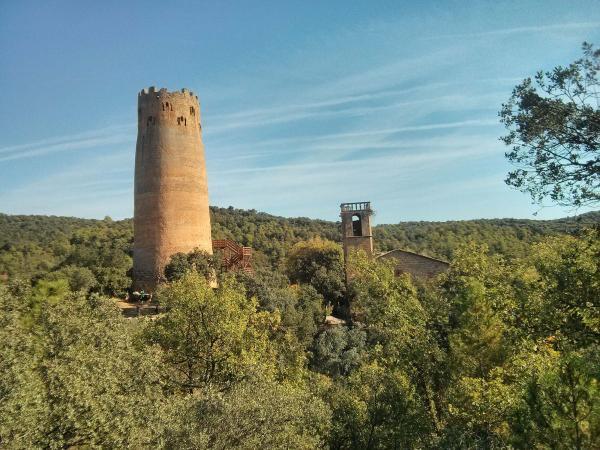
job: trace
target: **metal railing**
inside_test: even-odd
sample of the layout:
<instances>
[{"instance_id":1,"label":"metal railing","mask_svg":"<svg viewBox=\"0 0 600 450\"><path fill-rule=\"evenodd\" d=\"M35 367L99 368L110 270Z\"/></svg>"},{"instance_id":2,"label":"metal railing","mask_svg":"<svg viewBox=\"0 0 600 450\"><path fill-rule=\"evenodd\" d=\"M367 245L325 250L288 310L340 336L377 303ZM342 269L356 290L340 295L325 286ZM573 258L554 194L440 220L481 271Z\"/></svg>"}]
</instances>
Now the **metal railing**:
<instances>
[{"instance_id":1,"label":"metal railing","mask_svg":"<svg viewBox=\"0 0 600 450\"><path fill-rule=\"evenodd\" d=\"M362 202L342 203L340 206L342 212L365 211L371 211L370 201L365 201L367 202Z\"/></svg>"}]
</instances>

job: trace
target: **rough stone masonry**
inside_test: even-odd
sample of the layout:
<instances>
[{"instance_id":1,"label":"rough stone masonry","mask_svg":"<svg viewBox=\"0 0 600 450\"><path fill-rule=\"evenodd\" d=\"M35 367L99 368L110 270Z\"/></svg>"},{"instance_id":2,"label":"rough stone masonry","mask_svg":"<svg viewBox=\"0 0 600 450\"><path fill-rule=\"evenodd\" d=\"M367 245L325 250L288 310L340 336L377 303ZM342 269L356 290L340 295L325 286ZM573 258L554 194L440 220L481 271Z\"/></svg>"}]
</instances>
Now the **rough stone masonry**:
<instances>
[{"instance_id":1,"label":"rough stone masonry","mask_svg":"<svg viewBox=\"0 0 600 450\"><path fill-rule=\"evenodd\" d=\"M134 289L152 291L162 279L164 267L174 253L192 251L195 247L212 254L211 232L205 158L201 134L200 112L198 97L186 89L174 92L152 87L141 91L138 96L138 129L135 164L134 203L134 234L133 269Z\"/></svg>"}]
</instances>

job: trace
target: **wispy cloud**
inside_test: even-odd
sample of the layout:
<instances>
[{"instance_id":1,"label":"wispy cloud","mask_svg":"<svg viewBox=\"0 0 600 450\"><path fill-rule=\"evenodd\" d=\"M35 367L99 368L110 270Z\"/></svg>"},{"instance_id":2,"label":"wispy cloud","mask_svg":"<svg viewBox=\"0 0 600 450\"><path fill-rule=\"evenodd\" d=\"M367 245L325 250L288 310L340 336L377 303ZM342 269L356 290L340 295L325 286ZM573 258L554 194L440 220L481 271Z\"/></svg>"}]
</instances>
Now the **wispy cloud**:
<instances>
[{"instance_id":1,"label":"wispy cloud","mask_svg":"<svg viewBox=\"0 0 600 450\"><path fill-rule=\"evenodd\" d=\"M113 208L121 210L123 205L114 199L130 198L133 191L133 160L132 153L127 151L118 151L111 154L104 154L100 157L95 157L51 173L45 176L34 179L0 192L0 203L6 210L25 213L32 212L54 214L76 214L79 207L88 211L96 210L97 214L115 214L111 209L108 198L112 199ZM123 217L131 213L125 212ZM124 205L131 204L128 200ZM106 208L102 209L105 204Z\"/></svg>"},{"instance_id":2,"label":"wispy cloud","mask_svg":"<svg viewBox=\"0 0 600 450\"><path fill-rule=\"evenodd\" d=\"M498 121L490 119L474 119L462 121L380 129L371 129L353 132L335 133L311 137L297 137L267 140L243 144L213 148L210 152L218 156L211 158L209 162L217 164L223 163L231 167L231 162L266 157L270 155L283 155L300 154L311 156L325 152L328 156L338 158L349 152L361 150L367 151L388 149L392 150L409 149L415 150L426 147L443 148L468 144L474 138L468 130L498 126ZM461 130L460 139L446 133L442 137L426 136L407 138L404 134L412 132L432 131L430 130ZM482 140L481 136L475 136L479 144ZM494 142L487 135L487 142Z\"/></svg>"},{"instance_id":3,"label":"wispy cloud","mask_svg":"<svg viewBox=\"0 0 600 450\"><path fill-rule=\"evenodd\" d=\"M497 78L463 79L453 77L452 72L465 58L465 49L462 45L448 44L416 56L383 59L381 64L356 64L352 72L308 85L278 100L274 95L270 105L260 108L237 109L216 115L204 115L203 122L212 203L261 209L287 215L313 215L332 218L327 209L341 201L368 196L388 205L398 202L434 201L439 196L458 196L471 190L492 188L498 177L482 174L454 182L459 172L482 160L501 157L502 151L497 139L497 106L507 94L504 87L520 80L501 73ZM124 216L130 215L133 202L133 147L135 140L135 124L132 123L0 148L0 162L72 152L105 146L112 150L101 157L86 154L85 160L0 194L0 202L10 210L82 214ZM555 26L514 28L453 36L486 36L560 29ZM562 29L591 24L561 24Z\"/></svg>"},{"instance_id":4,"label":"wispy cloud","mask_svg":"<svg viewBox=\"0 0 600 450\"><path fill-rule=\"evenodd\" d=\"M452 94L393 102L386 104L374 104L358 106L350 105L340 108L331 110L325 109L318 109L314 105L306 108L295 107L275 109L271 111L262 111L244 116L222 117L207 126L205 131L210 136L217 136L221 134L229 134L233 129L263 127L290 122L311 119L340 118L352 116L357 117L384 113L388 111L396 111L414 119L420 111L445 110L462 110L489 105L493 105L502 98L499 93L494 92L484 94L468 96L457 94Z\"/></svg>"},{"instance_id":5,"label":"wispy cloud","mask_svg":"<svg viewBox=\"0 0 600 450\"><path fill-rule=\"evenodd\" d=\"M527 26L515 27L470 33L460 33L440 35L433 35L425 39L469 38L477 37L511 35L526 33L539 33L557 31L566 31L573 30L592 29L600 27L600 22L574 22L570 23L563 23L534 26Z\"/></svg>"},{"instance_id":6,"label":"wispy cloud","mask_svg":"<svg viewBox=\"0 0 600 450\"><path fill-rule=\"evenodd\" d=\"M0 147L0 162L2 162L45 155L61 152L72 151L130 142L135 139L135 125L129 124L128 125L107 127L59 137L40 140L32 142L15 145Z\"/></svg>"},{"instance_id":7,"label":"wispy cloud","mask_svg":"<svg viewBox=\"0 0 600 450\"><path fill-rule=\"evenodd\" d=\"M421 91L430 91L435 88L449 86L450 82L438 82L409 88L399 89L390 88L379 91L353 95L348 95L337 98L327 99L304 103L287 104L263 108L257 108L228 114L212 115L211 120L217 122L225 122L236 121L242 119L255 119L269 116L293 113L295 112L342 105L350 103L375 100L413 93Z\"/></svg>"},{"instance_id":8,"label":"wispy cloud","mask_svg":"<svg viewBox=\"0 0 600 450\"><path fill-rule=\"evenodd\" d=\"M389 63L366 67L353 73L326 81L294 93L281 104L263 108L256 108L244 111L218 115L208 119L206 131L214 135L228 133L233 129L253 127L262 127L294 121L310 119L322 119L330 117L361 116L401 108L407 108L420 104L425 104L447 100L456 106L461 101L448 92L449 87L457 83L445 80L414 83L422 77L430 72L434 66L436 71L453 64L461 49L448 46L415 57L401 58ZM441 89L445 89L445 94L433 94Z\"/></svg>"},{"instance_id":9,"label":"wispy cloud","mask_svg":"<svg viewBox=\"0 0 600 450\"><path fill-rule=\"evenodd\" d=\"M489 147L473 146L466 146L450 151L437 151L430 146L430 151L411 152L394 155L388 155L381 157L372 157L367 160L361 159L342 161L333 161L325 162L320 160L314 162L297 164L291 163L278 165L229 169L215 172L216 176L227 174L242 174L281 171L291 171L297 173L308 173L315 174L314 170L325 171L335 170L346 175L349 168L357 168L362 174L370 167L374 167L380 173L385 173L384 168L402 167L403 170L407 168L406 164L419 165L426 163L441 162L447 159L453 159L476 156L489 153Z\"/></svg>"},{"instance_id":10,"label":"wispy cloud","mask_svg":"<svg viewBox=\"0 0 600 450\"><path fill-rule=\"evenodd\" d=\"M321 217L335 218L335 205L342 201L368 197L378 202L378 206L384 207L384 200L407 201L415 196L425 202L427 189L437 189L438 183L431 183L432 176L446 179L459 167L485 160L498 153L499 143L489 141L484 138L467 140L457 137L455 142L438 146L436 142L407 152L399 152L389 155L339 161L316 157L311 161L266 166L216 170L210 171L211 199L218 204L230 204L229 199L235 198L240 206L257 208L286 215L310 215L313 210ZM445 189L446 193L456 191L450 184ZM462 191L469 188L457 186ZM270 192L265 198L264 192ZM503 188L500 182L497 187Z\"/></svg>"}]
</instances>

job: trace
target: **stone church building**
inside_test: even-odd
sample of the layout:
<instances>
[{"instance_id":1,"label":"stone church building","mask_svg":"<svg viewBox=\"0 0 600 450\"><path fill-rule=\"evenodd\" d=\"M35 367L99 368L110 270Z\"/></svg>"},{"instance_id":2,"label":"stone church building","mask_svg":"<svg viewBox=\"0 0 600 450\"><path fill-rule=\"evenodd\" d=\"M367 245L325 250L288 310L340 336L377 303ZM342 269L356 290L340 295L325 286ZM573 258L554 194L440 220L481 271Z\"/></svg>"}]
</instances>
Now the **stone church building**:
<instances>
[{"instance_id":1,"label":"stone church building","mask_svg":"<svg viewBox=\"0 0 600 450\"><path fill-rule=\"evenodd\" d=\"M370 202L356 202L352 203L343 203L339 206L341 210L342 236L344 255L346 261L350 250L361 249L368 255L377 258L393 260L396 266L396 275L406 273L418 278L432 278L447 270L449 266L448 262L400 249L396 249L379 255L374 255L373 237L371 226L371 217L373 213Z\"/></svg>"}]
</instances>

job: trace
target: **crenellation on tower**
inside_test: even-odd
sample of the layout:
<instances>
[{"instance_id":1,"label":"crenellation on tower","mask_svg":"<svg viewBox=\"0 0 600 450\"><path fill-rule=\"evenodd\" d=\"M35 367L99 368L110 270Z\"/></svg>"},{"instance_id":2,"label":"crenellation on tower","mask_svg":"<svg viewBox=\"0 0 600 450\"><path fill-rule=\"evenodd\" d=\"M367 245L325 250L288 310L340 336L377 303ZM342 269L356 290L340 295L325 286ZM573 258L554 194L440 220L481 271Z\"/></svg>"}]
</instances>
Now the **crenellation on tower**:
<instances>
[{"instance_id":1,"label":"crenellation on tower","mask_svg":"<svg viewBox=\"0 0 600 450\"><path fill-rule=\"evenodd\" d=\"M170 95L168 96L176 95L180 95L198 98L198 96L192 91L187 88L183 88L177 91L170 91L166 88L158 88L154 86L147 87L149 88L144 88L139 92L138 96L149 95L151 94L161 96Z\"/></svg>"},{"instance_id":2,"label":"crenellation on tower","mask_svg":"<svg viewBox=\"0 0 600 450\"><path fill-rule=\"evenodd\" d=\"M192 129L185 132L195 133L197 128L201 133L201 129L198 97L185 88L179 91L170 92L166 88L162 88L156 92L155 86L150 88L141 90L138 95L138 127L148 127L160 124L168 126L178 126L186 129L191 127Z\"/></svg>"}]
</instances>

